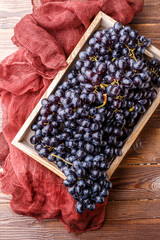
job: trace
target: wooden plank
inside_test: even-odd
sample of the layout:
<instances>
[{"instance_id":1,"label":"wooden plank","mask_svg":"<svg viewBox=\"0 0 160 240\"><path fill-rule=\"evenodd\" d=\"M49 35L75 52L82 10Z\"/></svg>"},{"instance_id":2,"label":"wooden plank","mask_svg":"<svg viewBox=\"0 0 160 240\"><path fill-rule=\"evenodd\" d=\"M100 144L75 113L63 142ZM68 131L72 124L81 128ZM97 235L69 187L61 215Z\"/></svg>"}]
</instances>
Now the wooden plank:
<instances>
[{"instance_id":1,"label":"wooden plank","mask_svg":"<svg viewBox=\"0 0 160 240\"><path fill-rule=\"evenodd\" d=\"M1 0L0 3L0 29L13 29L15 25L15 24L19 22L21 18L27 14L32 12L32 5L30 0L25 0L21 1L17 0Z\"/></svg>"},{"instance_id":2,"label":"wooden plank","mask_svg":"<svg viewBox=\"0 0 160 240\"><path fill-rule=\"evenodd\" d=\"M81 240L108 240L106 239L113 240L159 240L160 238L160 233L159 229L160 225L160 219L146 219L148 220L141 219L135 220L126 220L122 221L114 220L108 221L107 219L104 223L102 228L98 230L80 234L76 234L76 239Z\"/></svg>"},{"instance_id":3,"label":"wooden plank","mask_svg":"<svg viewBox=\"0 0 160 240\"><path fill-rule=\"evenodd\" d=\"M150 122L149 120L146 126L150 127L154 129L160 128L160 123L159 119L160 115L160 105L159 105L156 110L153 114L150 120Z\"/></svg>"},{"instance_id":4,"label":"wooden plank","mask_svg":"<svg viewBox=\"0 0 160 240\"><path fill-rule=\"evenodd\" d=\"M17 47L12 43L11 38L13 35L13 29L15 25L15 24L19 22L21 18L27 14L32 12L32 5L30 0L25 0L21 1L17 0L1 0L0 3L0 61L4 60L3 59L17 50Z\"/></svg>"},{"instance_id":5,"label":"wooden plank","mask_svg":"<svg viewBox=\"0 0 160 240\"><path fill-rule=\"evenodd\" d=\"M159 23L160 21L160 1L158 0L145 0L144 3L143 11L138 15L136 16L135 17L132 22L135 23Z\"/></svg>"},{"instance_id":6,"label":"wooden plank","mask_svg":"<svg viewBox=\"0 0 160 240\"><path fill-rule=\"evenodd\" d=\"M0 18L0 29L13 29L16 24L21 20L21 17L14 16L12 17Z\"/></svg>"},{"instance_id":7,"label":"wooden plank","mask_svg":"<svg viewBox=\"0 0 160 240\"><path fill-rule=\"evenodd\" d=\"M18 48L14 45L13 44L11 40L11 38L13 35L14 34L13 29L0 29L0 37L1 35L0 40L0 61L1 61L6 57L16 51Z\"/></svg>"},{"instance_id":8,"label":"wooden plank","mask_svg":"<svg viewBox=\"0 0 160 240\"><path fill-rule=\"evenodd\" d=\"M9 204L12 197L11 195L7 195L1 192L0 193L0 204Z\"/></svg>"},{"instance_id":9,"label":"wooden plank","mask_svg":"<svg viewBox=\"0 0 160 240\"><path fill-rule=\"evenodd\" d=\"M154 113L151 118L146 125L134 143L131 148L128 152L124 160L125 161L122 161L121 165L148 164L153 164L160 163L159 141L160 137L160 120L159 122L160 116L160 106L159 106Z\"/></svg>"},{"instance_id":10,"label":"wooden plank","mask_svg":"<svg viewBox=\"0 0 160 240\"><path fill-rule=\"evenodd\" d=\"M160 199L158 200L150 200L130 201L109 201L107 206L106 211L105 219L108 220L124 220L139 219L143 219L160 218ZM147 212L146 210L147 208Z\"/></svg>"},{"instance_id":11,"label":"wooden plank","mask_svg":"<svg viewBox=\"0 0 160 240\"><path fill-rule=\"evenodd\" d=\"M146 200L134 201L136 200L130 201L115 201L109 200L106 210L106 212L105 219L110 220L116 220L145 219L156 218L160 218L160 199L154 200L156 199L152 200ZM12 215L12 220L10 221L13 221L19 217L20 218L24 218L22 215L14 213L11 208L10 209L9 203L11 199L11 196L0 193L0 211L1 221L3 222L6 217L9 218L9 215ZM33 220L33 218L29 217L25 217L28 219ZM55 221L57 220L53 220L51 221ZM144 210L148 209L147 210L147 211Z\"/></svg>"},{"instance_id":12,"label":"wooden plank","mask_svg":"<svg viewBox=\"0 0 160 240\"><path fill-rule=\"evenodd\" d=\"M26 11L28 9L32 9L32 5L30 0L24 0L22 1L18 0L1 0L0 3L0 14L2 10L7 12L7 15L12 9L13 13L15 11L23 11L21 10Z\"/></svg>"},{"instance_id":13,"label":"wooden plank","mask_svg":"<svg viewBox=\"0 0 160 240\"><path fill-rule=\"evenodd\" d=\"M7 204L0 204L0 240L11 239L10 236L12 236L12 239L34 240L49 239L67 239L71 240L74 239L92 239L97 240L102 239L106 239L106 233L108 239L116 239L115 237L119 237L118 239L139 239L135 236L140 236L139 240L140 239L151 239L144 237L149 237L160 236L160 232L158 231L160 224L160 215L159 201L133 202L129 202L125 203L124 201L116 203L110 201L106 210L107 212L103 226L99 230L82 233L77 233L68 234L64 226L58 221L52 219L48 220L44 220L40 222L33 218L20 215L14 214L10 208ZM126 211L132 207L132 211ZM135 215L137 211L139 214ZM116 218L116 212L118 217ZM156 211L157 208L159 211Z\"/></svg>"},{"instance_id":14,"label":"wooden plank","mask_svg":"<svg viewBox=\"0 0 160 240\"><path fill-rule=\"evenodd\" d=\"M121 165L125 165L144 164L154 164L159 163L160 165L160 156L159 145L160 133L160 129L158 128L153 128L146 126L141 133L129 151L126 157L122 162Z\"/></svg>"},{"instance_id":15,"label":"wooden plank","mask_svg":"<svg viewBox=\"0 0 160 240\"><path fill-rule=\"evenodd\" d=\"M40 222L38 222L35 218L24 216L17 214L15 214L7 204L0 204L0 217L1 215L0 222L0 240L9 239L17 240L18 239L29 240L27 239L33 240L31 239L39 240L44 239L42 240L49 239L57 239L61 240L62 239L66 239L70 240L71 235L67 232L64 226L57 220L53 220L53 219Z\"/></svg>"},{"instance_id":16,"label":"wooden plank","mask_svg":"<svg viewBox=\"0 0 160 240\"><path fill-rule=\"evenodd\" d=\"M14 0L1 0L0 5L0 18L12 17L16 16L16 17L20 16L21 17L28 13L30 13L32 8L31 1L27 0L20 1L18 0L12 1ZM135 24L136 23L159 23L160 15L160 4L159 0L155 0L153 1L149 0L145 0L145 2L143 10L138 16L135 16L134 20L131 22ZM155 14L150 14L153 13Z\"/></svg>"},{"instance_id":17,"label":"wooden plank","mask_svg":"<svg viewBox=\"0 0 160 240\"><path fill-rule=\"evenodd\" d=\"M31 1L27 0L20 1L18 0L1 0L0 5L0 18L3 17L9 16L11 13L15 16L20 15L18 14L23 13L23 15L27 13L31 12L32 8L32 6Z\"/></svg>"},{"instance_id":18,"label":"wooden plank","mask_svg":"<svg viewBox=\"0 0 160 240\"><path fill-rule=\"evenodd\" d=\"M120 166L115 172L111 179L112 183L113 183L113 187L110 192L110 200L116 200L120 201L124 200L128 201L130 200L151 199L160 199L160 165L133 165L131 166Z\"/></svg>"},{"instance_id":19,"label":"wooden plank","mask_svg":"<svg viewBox=\"0 0 160 240\"><path fill-rule=\"evenodd\" d=\"M116 220L110 220L106 218L103 225L99 230L82 233L76 233L68 234L64 226L58 221L54 220L48 220L38 223L35 219L28 217L16 215L11 213L9 208L4 207L6 213L1 215L0 222L0 240L11 239L11 235L13 240L21 239L26 240L30 239L39 240L51 239L55 240L59 240L63 239L68 240L76 239L81 240L95 239L93 240L106 239L106 235L109 240L121 239L125 240L131 239L135 240L142 239L149 239L147 240L153 239L158 240L160 236L159 226L160 226L160 218L150 219L146 219Z\"/></svg>"},{"instance_id":20,"label":"wooden plank","mask_svg":"<svg viewBox=\"0 0 160 240\"><path fill-rule=\"evenodd\" d=\"M155 40L159 40L160 36L160 24L158 23L154 23L156 24L130 24L130 25L132 28L137 30L140 34L150 38L154 41Z\"/></svg>"}]
</instances>

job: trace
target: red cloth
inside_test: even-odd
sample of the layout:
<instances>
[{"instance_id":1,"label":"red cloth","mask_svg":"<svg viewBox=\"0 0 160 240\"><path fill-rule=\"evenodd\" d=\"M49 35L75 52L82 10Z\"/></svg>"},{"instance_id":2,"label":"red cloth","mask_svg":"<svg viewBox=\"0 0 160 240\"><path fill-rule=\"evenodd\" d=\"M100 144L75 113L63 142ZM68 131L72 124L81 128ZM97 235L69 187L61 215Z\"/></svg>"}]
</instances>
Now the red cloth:
<instances>
[{"instance_id":1,"label":"red cloth","mask_svg":"<svg viewBox=\"0 0 160 240\"><path fill-rule=\"evenodd\" d=\"M96 210L92 212L86 210L81 216L75 210L75 202L62 183L62 179L11 145L12 140L50 83L58 71L66 65L66 58L71 52L94 17L100 9L122 23L125 24L131 21L135 14L142 10L143 0L114 0L66 1L59 0L55 1L47 0L41 0L41 3L37 1L33 1L34 7L33 13L25 16L15 27L15 31L13 41L19 48L19 50L4 60L0 65L0 90L3 114L3 133L5 140L0 137L1 149L0 162L4 161L5 156L4 176L0 177L2 191L8 194L12 194L11 206L14 211L18 213L35 217L38 219L57 218L64 224L69 232L77 231L84 231L99 228L104 220L105 210L107 199L104 204L96 206ZM9 154L6 143L7 142L9 146Z\"/></svg>"}]
</instances>

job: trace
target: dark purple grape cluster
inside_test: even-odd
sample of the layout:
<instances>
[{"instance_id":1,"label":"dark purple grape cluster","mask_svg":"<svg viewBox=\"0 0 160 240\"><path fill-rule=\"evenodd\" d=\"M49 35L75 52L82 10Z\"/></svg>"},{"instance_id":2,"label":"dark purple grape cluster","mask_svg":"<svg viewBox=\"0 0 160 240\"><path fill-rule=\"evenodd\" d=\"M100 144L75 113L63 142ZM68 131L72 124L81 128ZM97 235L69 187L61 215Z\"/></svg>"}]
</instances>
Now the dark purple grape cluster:
<instances>
[{"instance_id":1,"label":"dark purple grape cluster","mask_svg":"<svg viewBox=\"0 0 160 240\"><path fill-rule=\"evenodd\" d=\"M31 128L35 132L30 141L34 146L40 156L46 158L57 165L65 175L64 185L68 187L69 192L77 202L76 209L78 213L82 213L85 209L94 210L96 203L103 203L111 187L111 183L108 179L106 172L114 158L122 154L121 148L133 129L140 117L152 103L157 93L153 84L160 86L160 63L156 60L150 61L144 57L145 48L151 44L151 40L139 35L137 31L133 30L129 27L124 27L118 22L112 27L107 30L97 31L92 38L89 39L88 46L84 51L80 52L79 57L74 66L68 74L68 80L59 85L56 91L47 98L42 100L42 107L38 116Z\"/></svg>"}]
</instances>

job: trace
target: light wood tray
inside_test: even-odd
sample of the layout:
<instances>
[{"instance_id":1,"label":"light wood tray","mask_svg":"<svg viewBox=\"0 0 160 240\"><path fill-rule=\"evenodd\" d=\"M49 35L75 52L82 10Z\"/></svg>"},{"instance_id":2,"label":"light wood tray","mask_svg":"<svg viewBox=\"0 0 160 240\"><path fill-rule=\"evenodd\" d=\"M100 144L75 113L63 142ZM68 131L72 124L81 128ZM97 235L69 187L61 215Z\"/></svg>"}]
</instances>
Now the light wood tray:
<instances>
[{"instance_id":1,"label":"light wood tray","mask_svg":"<svg viewBox=\"0 0 160 240\"><path fill-rule=\"evenodd\" d=\"M99 12L77 45L67 60L68 66L59 72L56 76L53 81L32 112L19 131L13 140L12 144L46 167L55 173L59 176L64 179L66 178L64 174L57 168L56 164L50 162L46 159L40 157L37 152L33 147L33 146L30 142L30 137L35 133L31 130L31 126L40 110L41 106L41 99L46 98L53 92L56 90L57 85L61 82L65 81L67 79L67 75L70 69L71 69L78 58L79 51L86 49L88 39L91 37L96 30L105 28L106 29L113 26L115 22L115 20L111 18L102 12ZM131 146L153 113L159 104L160 102L160 90L159 90L156 98L145 114L141 117L134 129L132 133L124 145L122 149L122 156L116 158L111 164L110 168L107 173L110 178L120 163ZM153 57L160 60L160 51L152 45L151 45L146 52L147 56Z\"/></svg>"}]
</instances>

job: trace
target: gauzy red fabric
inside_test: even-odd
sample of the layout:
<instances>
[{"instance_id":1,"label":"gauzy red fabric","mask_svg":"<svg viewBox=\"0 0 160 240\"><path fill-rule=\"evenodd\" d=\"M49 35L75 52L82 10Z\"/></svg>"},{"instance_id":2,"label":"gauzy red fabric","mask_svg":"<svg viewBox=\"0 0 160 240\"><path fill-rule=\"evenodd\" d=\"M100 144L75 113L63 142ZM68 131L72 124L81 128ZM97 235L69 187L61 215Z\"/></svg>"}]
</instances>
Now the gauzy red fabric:
<instances>
[{"instance_id":1,"label":"gauzy red fabric","mask_svg":"<svg viewBox=\"0 0 160 240\"><path fill-rule=\"evenodd\" d=\"M33 1L34 9L33 13L25 16L15 27L13 41L19 48L19 50L5 59L0 65L0 90L3 115L3 132L4 138L1 134L0 141L1 147L0 162L4 164L4 175L1 174L0 179L2 191L7 194L12 194L11 207L17 213L36 217L38 219L57 218L64 224L69 232L79 232L99 228L104 220L105 210L108 198L103 205L96 205L96 210L92 212L86 210L84 214L79 215L75 210L75 202L64 186L61 179L56 175L11 145L12 140L28 116L59 70L66 66L66 59L73 49L99 10L103 11L115 19L125 24L131 21L135 14L141 11L143 6L143 0L118 0L74 1L56 0L58 1L44 0L39 1Z\"/></svg>"}]
</instances>

